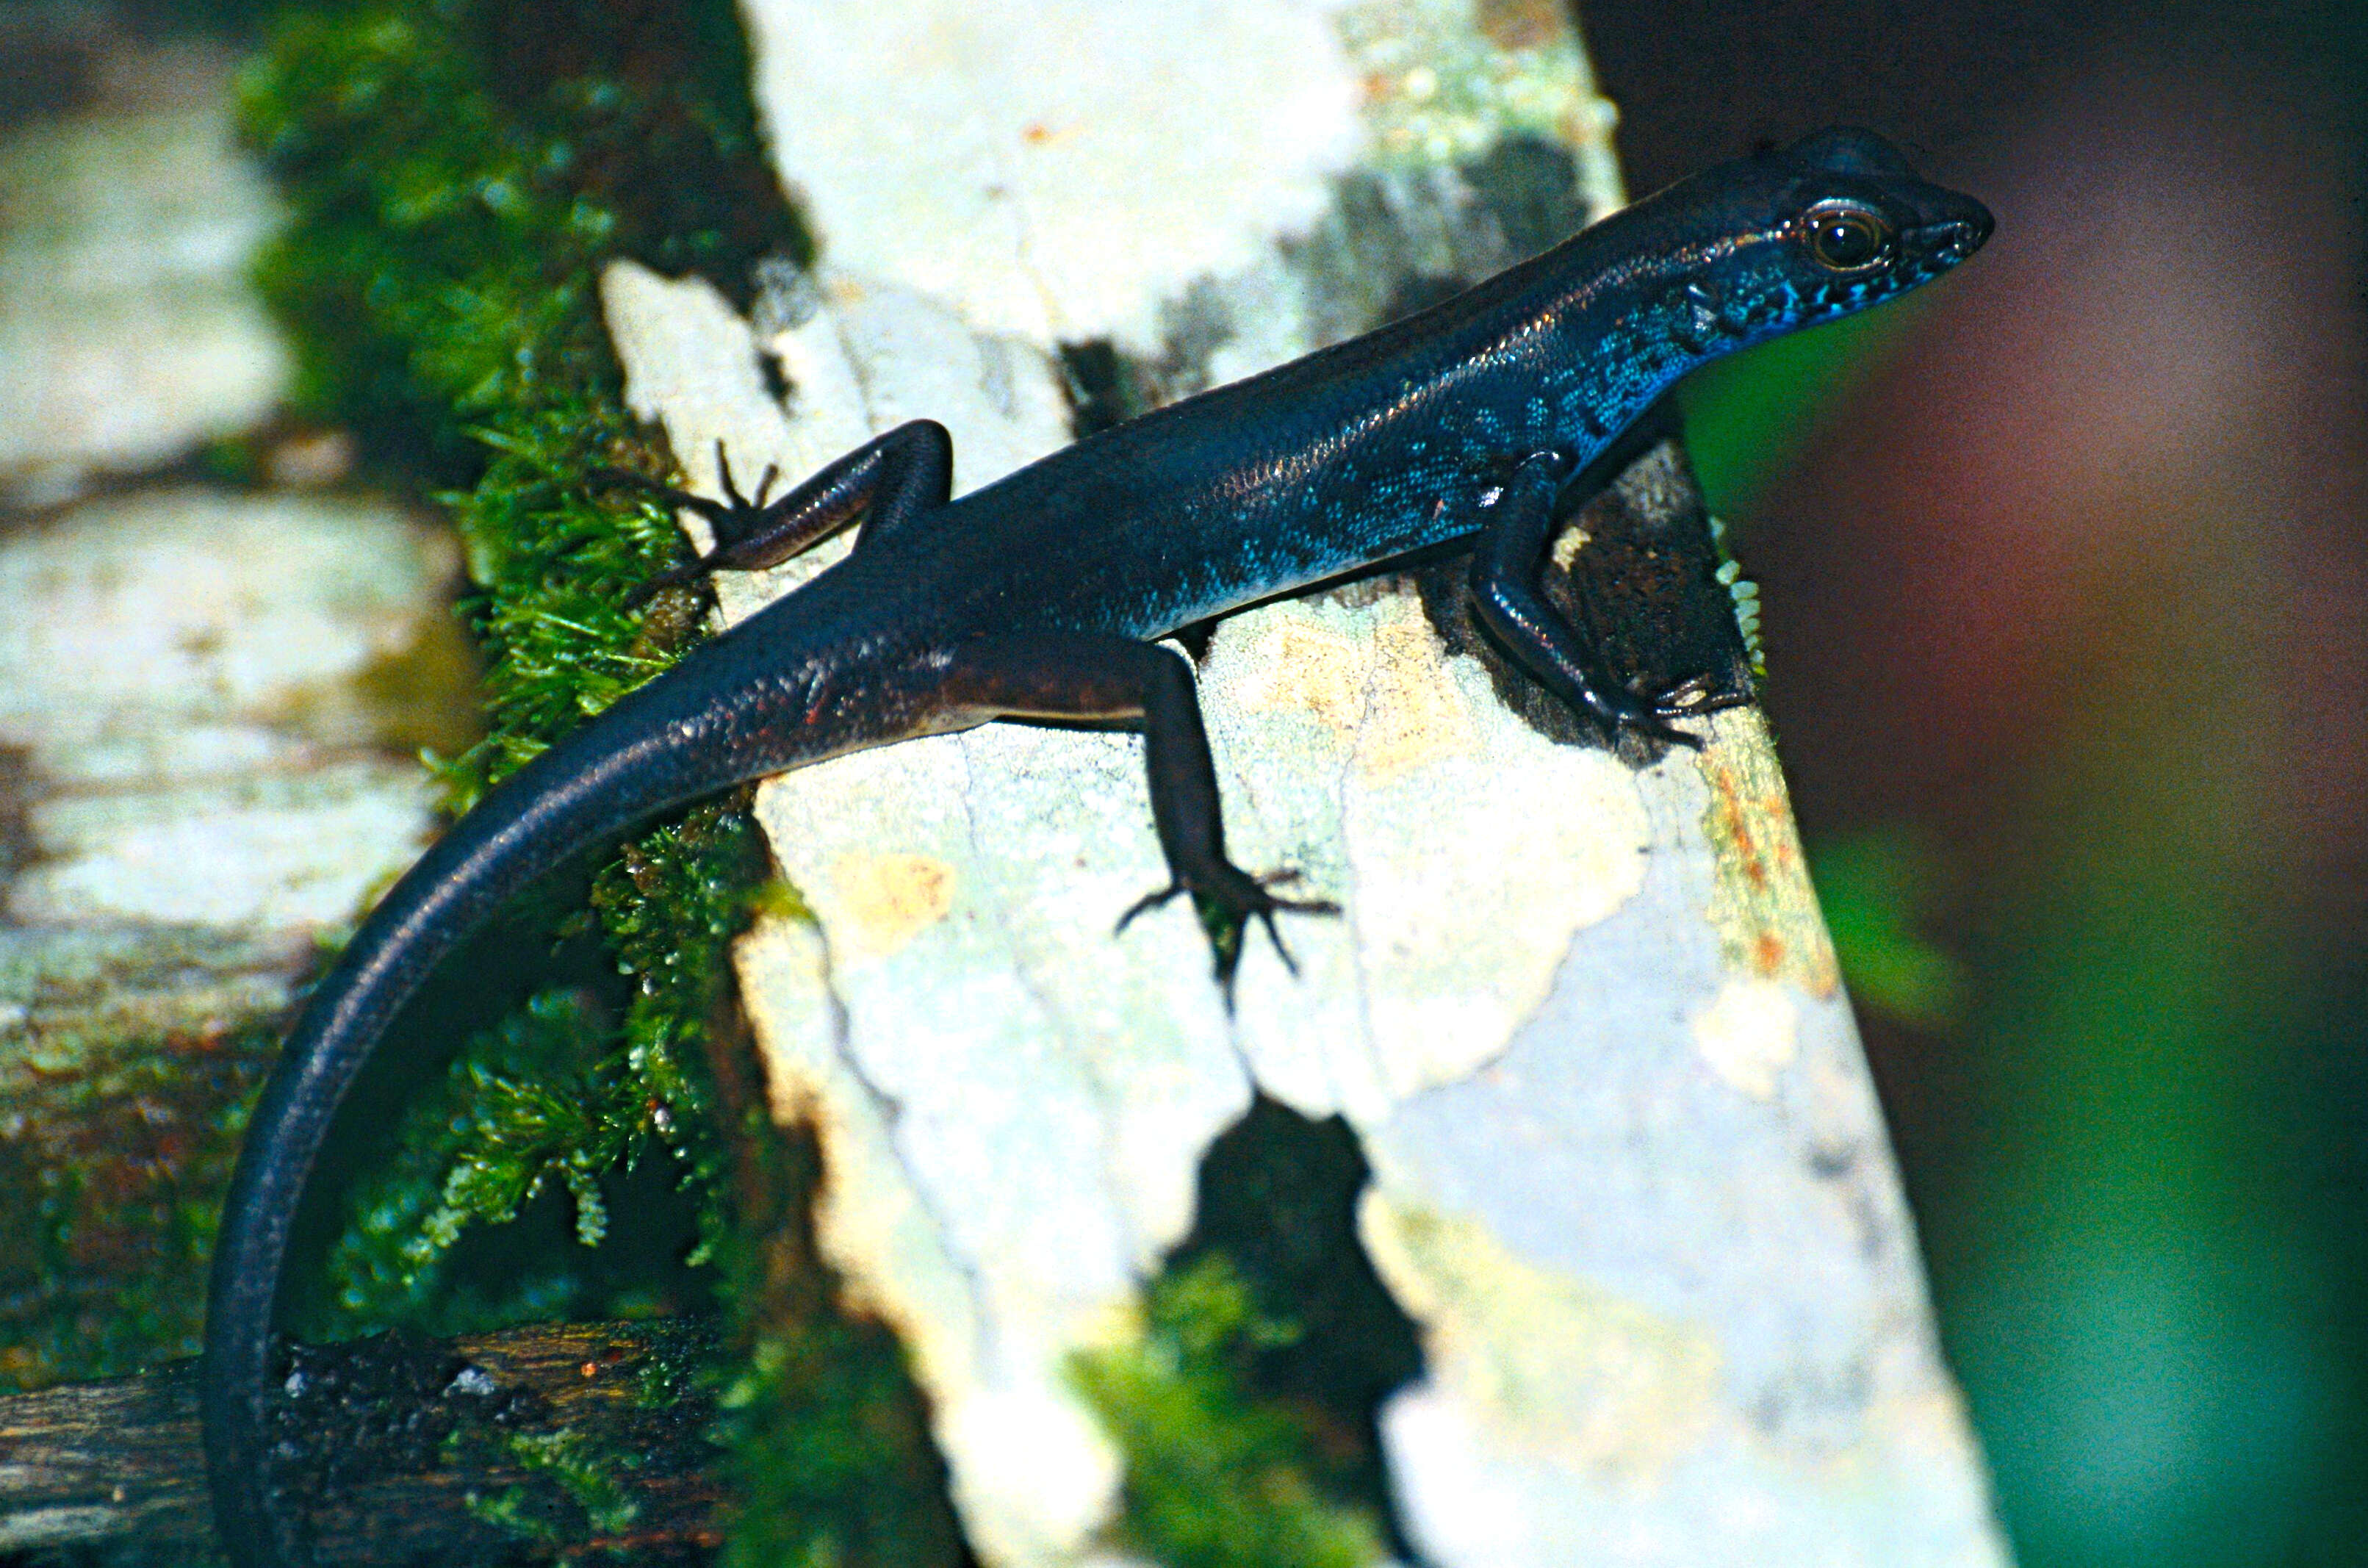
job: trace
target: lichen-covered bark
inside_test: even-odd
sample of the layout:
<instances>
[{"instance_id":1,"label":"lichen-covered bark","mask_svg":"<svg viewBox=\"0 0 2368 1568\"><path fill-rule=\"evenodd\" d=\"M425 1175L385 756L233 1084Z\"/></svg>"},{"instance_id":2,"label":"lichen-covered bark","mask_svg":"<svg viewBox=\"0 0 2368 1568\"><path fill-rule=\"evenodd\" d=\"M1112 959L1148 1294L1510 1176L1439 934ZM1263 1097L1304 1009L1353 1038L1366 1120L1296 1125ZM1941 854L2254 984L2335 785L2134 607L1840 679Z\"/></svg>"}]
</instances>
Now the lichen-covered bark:
<instances>
[{"instance_id":1,"label":"lichen-covered bark","mask_svg":"<svg viewBox=\"0 0 2368 1568\"><path fill-rule=\"evenodd\" d=\"M827 1166L822 1246L908 1340L973 1544L996 1565L1095 1562L1112 1543L1193 1562L1189 1534L1147 1532L1135 1449L1157 1426L1110 1406L1132 1347L1179 1343L1172 1315L1146 1335L1139 1290L1191 1224L1197 1163L1258 1090L1307 1116L1344 1115L1373 1162L1361 1233L1429 1355L1379 1421L1408 1544L1441 1564L1682 1560L1996 1562L1980 1469L1933 1345L1906 1218L1760 722L1748 710L1711 720L1703 755L1614 756L1501 667L1435 579L1416 573L1230 618L1195 652L1235 852L1247 865L1292 865L1349 907L1338 924L1293 926L1300 974L1253 950L1230 1015L1208 978L1201 931L1180 905L1111 940L1108 922L1161 877L1133 738L998 726L840 760L764 786L757 814L814 920L762 924L740 953L780 1114L817 1125ZM718 438L742 468L804 472L904 417L948 422L964 489L1057 446L1076 426L1247 370L1421 303L1609 207L1609 120L1554 8L1461 3L1150 8L1049 0L1031 7L751 6L760 100L821 244L816 274L740 312L700 286L612 268L605 298L635 405L660 418L702 483ZM1564 594L1628 666L1679 655L1744 690L1750 668L1700 501L1678 457L1649 451L1558 551ZM730 618L820 567L828 551L719 592Z\"/></svg>"}]
</instances>

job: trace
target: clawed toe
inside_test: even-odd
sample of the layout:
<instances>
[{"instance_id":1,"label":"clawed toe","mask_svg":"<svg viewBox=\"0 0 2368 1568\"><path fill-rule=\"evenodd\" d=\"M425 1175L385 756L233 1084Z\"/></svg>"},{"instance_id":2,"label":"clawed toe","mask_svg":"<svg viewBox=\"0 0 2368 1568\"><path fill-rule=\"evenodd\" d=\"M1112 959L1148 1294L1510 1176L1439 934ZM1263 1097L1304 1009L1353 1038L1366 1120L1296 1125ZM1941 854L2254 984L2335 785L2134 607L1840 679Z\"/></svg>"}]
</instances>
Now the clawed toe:
<instances>
[{"instance_id":1,"label":"clawed toe","mask_svg":"<svg viewBox=\"0 0 2368 1568\"><path fill-rule=\"evenodd\" d=\"M1121 915L1113 930L1113 937L1122 935L1134 919L1151 910L1162 907L1187 891L1181 882L1172 882L1167 887L1145 895L1134 903Z\"/></svg>"},{"instance_id":2,"label":"clawed toe","mask_svg":"<svg viewBox=\"0 0 2368 1568\"><path fill-rule=\"evenodd\" d=\"M1264 927L1278 954L1294 979L1300 972L1295 958L1283 939L1274 917L1280 911L1336 916L1340 914L1339 904L1328 900L1290 900L1269 899L1248 913L1248 917L1257 919ZM1221 966L1220 973L1230 997L1232 966ZM1235 957L1238 962L1238 942L1236 938Z\"/></svg>"},{"instance_id":3,"label":"clawed toe","mask_svg":"<svg viewBox=\"0 0 2368 1568\"><path fill-rule=\"evenodd\" d=\"M1669 744L1681 745L1699 750L1702 744L1699 738L1667 722L1665 715L1655 707L1637 701L1607 705L1610 710L1600 714L1613 740L1621 733L1636 733Z\"/></svg>"},{"instance_id":4,"label":"clawed toe","mask_svg":"<svg viewBox=\"0 0 2368 1568\"><path fill-rule=\"evenodd\" d=\"M1116 930L1121 934L1139 915L1162 906L1188 892L1193 895L1214 950L1216 972L1230 1008L1234 977L1241 957L1243 931L1253 920L1263 926L1290 973L1297 977L1299 968L1274 919L1279 912L1338 916L1341 906L1327 899L1281 899L1268 890L1301 881L1298 871L1287 869L1255 878L1227 864L1212 876L1189 882L1180 880L1137 901L1120 918Z\"/></svg>"},{"instance_id":5,"label":"clawed toe","mask_svg":"<svg viewBox=\"0 0 2368 1568\"><path fill-rule=\"evenodd\" d=\"M629 470L604 466L592 471L590 477L595 484L635 490L666 506L689 510L705 519L713 530L716 548L698 560L663 572L631 588L623 602L625 609L637 608L666 588L712 576L718 570L740 565L736 552L765 522L769 496L780 475L777 465L767 465L752 496L741 494L721 441L716 453L720 486L726 499L720 501L698 495Z\"/></svg>"},{"instance_id":6,"label":"clawed toe","mask_svg":"<svg viewBox=\"0 0 2368 1568\"><path fill-rule=\"evenodd\" d=\"M1666 744L1700 751L1705 746L1702 737L1666 722L1656 713L1630 722L1625 727Z\"/></svg>"},{"instance_id":7,"label":"clawed toe","mask_svg":"<svg viewBox=\"0 0 2368 1568\"><path fill-rule=\"evenodd\" d=\"M716 460L721 489L730 504L730 510L738 515L761 511L779 473L778 465L768 464L753 496L743 495L738 488L728 460L724 442L719 438L715 444Z\"/></svg>"},{"instance_id":8,"label":"clawed toe","mask_svg":"<svg viewBox=\"0 0 2368 1568\"><path fill-rule=\"evenodd\" d=\"M642 473L621 468L603 467L593 469L587 477L594 485L635 490L668 506L690 510L718 527L735 516L733 506L696 494Z\"/></svg>"},{"instance_id":9,"label":"clawed toe","mask_svg":"<svg viewBox=\"0 0 2368 1568\"><path fill-rule=\"evenodd\" d=\"M1655 715L1664 719L1691 716L1702 711L1712 694L1712 683L1709 676L1697 674L1664 688L1653 697L1651 706Z\"/></svg>"}]
</instances>

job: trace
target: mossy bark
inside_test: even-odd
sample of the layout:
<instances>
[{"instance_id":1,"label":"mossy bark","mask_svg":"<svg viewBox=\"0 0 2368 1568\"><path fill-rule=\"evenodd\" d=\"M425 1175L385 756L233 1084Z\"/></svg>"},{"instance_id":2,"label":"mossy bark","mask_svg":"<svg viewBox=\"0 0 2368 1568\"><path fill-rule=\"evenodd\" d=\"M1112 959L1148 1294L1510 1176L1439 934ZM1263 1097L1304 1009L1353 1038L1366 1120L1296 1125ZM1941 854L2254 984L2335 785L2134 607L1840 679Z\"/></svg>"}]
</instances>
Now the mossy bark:
<instances>
[{"instance_id":1,"label":"mossy bark","mask_svg":"<svg viewBox=\"0 0 2368 1568\"><path fill-rule=\"evenodd\" d=\"M491 713L482 738L439 765L452 810L670 661L705 631L700 603L684 594L628 615L624 593L681 551L663 514L595 495L587 476L602 464L666 472L666 449L627 415L592 297L597 267L620 256L710 276L742 299L760 258L805 255L805 240L756 152L745 51L730 5L392 3L295 3L271 6L240 94L240 119L288 210L256 271L294 352L296 416L356 431L368 476L451 508L465 543ZM443 1329L563 1311L682 1308L716 1292L678 1264L690 1248L736 1281L740 1327L716 1358L789 1399L844 1434L917 1426L892 1339L840 1315L830 1279L781 1240L810 1198L794 1153L751 1103L723 949L769 890L740 801L710 802L635 837L568 885L529 899L414 1008L386 1054L445 1066L441 1082L366 1085L293 1293L300 1331L328 1337L393 1320ZM202 1155L175 1161L167 1257L150 1260L176 1313L162 1324L91 1302L72 1342L11 1344L9 1371L43 1381L106 1369L185 1343L227 1153L289 993L277 974L262 1001L198 1041L213 1072L145 1037L128 1043L142 1077L108 1079L159 1120L203 1127ZM45 1247L9 1267L87 1273L98 1203L113 1192L97 1122L65 1103L53 1050L24 1065L41 1074L42 1137L8 1141L34 1209L16 1217ZM815 1517L770 1519L764 1539L860 1562L944 1561L952 1536L938 1503L938 1544L852 1550L821 1500L850 1498L926 1538L935 1475L927 1445L856 1445L816 1454ZM432 1456L450 1486L513 1460L584 1481L610 1459L566 1439L512 1453L459 1448ZM481 1511L526 1531L535 1521L488 1493ZM794 1376L760 1357L811 1340ZM473 1244L488 1224L521 1218L497 1249ZM621 1494L586 1505L609 1518L632 1502ZM327 1530L355 1506L330 1491ZM92 1361L90 1348L129 1337L121 1355ZM564 1198L573 1221L552 1226L552 1198ZM205 1085L194 1109L175 1096Z\"/></svg>"}]
</instances>

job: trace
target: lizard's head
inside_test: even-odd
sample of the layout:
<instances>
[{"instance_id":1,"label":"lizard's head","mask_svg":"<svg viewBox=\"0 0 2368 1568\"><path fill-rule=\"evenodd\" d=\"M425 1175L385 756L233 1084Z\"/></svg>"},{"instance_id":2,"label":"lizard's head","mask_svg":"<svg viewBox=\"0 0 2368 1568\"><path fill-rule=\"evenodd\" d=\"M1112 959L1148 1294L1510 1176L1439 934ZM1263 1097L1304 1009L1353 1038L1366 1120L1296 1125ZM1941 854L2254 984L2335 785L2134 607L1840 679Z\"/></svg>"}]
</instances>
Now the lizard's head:
<instances>
[{"instance_id":1,"label":"lizard's head","mask_svg":"<svg viewBox=\"0 0 2368 1568\"><path fill-rule=\"evenodd\" d=\"M1994 221L1979 201L1918 179L1899 150L1871 131L1838 127L1710 172L1672 187L1645 204L1656 225L1666 225L1688 295L1714 315L1729 347L1861 310L1945 273L1973 254L1990 235Z\"/></svg>"}]
</instances>

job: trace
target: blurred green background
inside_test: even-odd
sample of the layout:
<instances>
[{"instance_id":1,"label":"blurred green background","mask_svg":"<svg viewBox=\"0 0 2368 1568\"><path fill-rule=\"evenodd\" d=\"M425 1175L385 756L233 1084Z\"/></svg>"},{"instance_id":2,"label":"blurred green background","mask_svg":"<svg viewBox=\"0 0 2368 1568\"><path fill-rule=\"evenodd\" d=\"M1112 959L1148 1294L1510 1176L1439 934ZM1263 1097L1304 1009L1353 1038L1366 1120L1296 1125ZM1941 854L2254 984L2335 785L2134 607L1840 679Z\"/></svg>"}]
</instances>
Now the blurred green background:
<instances>
[{"instance_id":1,"label":"blurred green background","mask_svg":"<svg viewBox=\"0 0 2368 1568\"><path fill-rule=\"evenodd\" d=\"M1947 290L1718 368L1686 395L1696 461L1766 602L1770 705L1921 1226L1948 1354L1964 1384L2025 1565L2368 1563L2368 750L2362 185L2368 10L2355 5L2149 7L1988 0L1956 6L1598 2L1584 16L1637 190L1749 145L1838 120L1870 123L1919 150L1930 172L1988 200L2000 224L1987 254Z\"/></svg>"}]
</instances>

